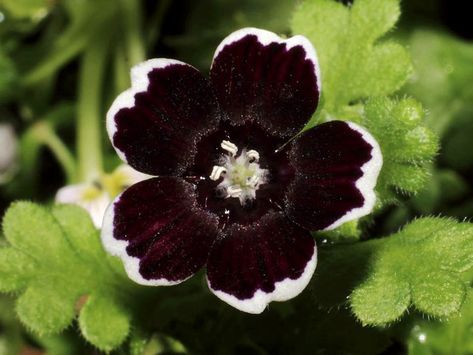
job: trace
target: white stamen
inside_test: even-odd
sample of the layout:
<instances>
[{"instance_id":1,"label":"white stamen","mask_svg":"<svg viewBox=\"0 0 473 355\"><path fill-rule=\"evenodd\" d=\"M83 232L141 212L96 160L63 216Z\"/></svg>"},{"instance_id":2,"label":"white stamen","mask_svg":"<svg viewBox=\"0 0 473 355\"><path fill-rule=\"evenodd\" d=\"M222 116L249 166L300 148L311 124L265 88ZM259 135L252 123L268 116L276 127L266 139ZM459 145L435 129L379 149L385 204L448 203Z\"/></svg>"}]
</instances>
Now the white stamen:
<instances>
[{"instance_id":1,"label":"white stamen","mask_svg":"<svg viewBox=\"0 0 473 355\"><path fill-rule=\"evenodd\" d=\"M259 153L257 151L253 150L250 150L246 152L246 156L248 160L258 162L260 157Z\"/></svg>"},{"instance_id":2,"label":"white stamen","mask_svg":"<svg viewBox=\"0 0 473 355\"><path fill-rule=\"evenodd\" d=\"M250 177L247 182L247 185L254 188L255 187L256 187L260 179L261 178L257 175L254 175Z\"/></svg>"},{"instance_id":3,"label":"white stamen","mask_svg":"<svg viewBox=\"0 0 473 355\"><path fill-rule=\"evenodd\" d=\"M226 173L226 168L221 166L213 166L213 169L210 176L210 179L214 181L218 180L221 176L221 175Z\"/></svg>"},{"instance_id":4,"label":"white stamen","mask_svg":"<svg viewBox=\"0 0 473 355\"><path fill-rule=\"evenodd\" d=\"M236 156L239 149L232 141L222 140L220 147L229 153L221 156L218 161L218 165L214 165L209 176L211 180L216 181L223 178L221 182L216 187L216 194L221 197L228 198L238 198L242 206L249 201L255 199L256 193L260 186L267 183L268 175L268 170L261 168L259 164L260 154L255 150L250 150L242 149L241 154Z\"/></svg>"},{"instance_id":5,"label":"white stamen","mask_svg":"<svg viewBox=\"0 0 473 355\"><path fill-rule=\"evenodd\" d=\"M240 197L243 191L239 186L234 185L227 187L227 192L228 196L226 197Z\"/></svg>"},{"instance_id":6,"label":"white stamen","mask_svg":"<svg viewBox=\"0 0 473 355\"><path fill-rule=\"evenodd\" d=\"M236 145L229 141L225 140L223 140L221 144L221 148L227 151L233 156L235 156L238 151L238 147Z\"/></svg>"}]
</instances>

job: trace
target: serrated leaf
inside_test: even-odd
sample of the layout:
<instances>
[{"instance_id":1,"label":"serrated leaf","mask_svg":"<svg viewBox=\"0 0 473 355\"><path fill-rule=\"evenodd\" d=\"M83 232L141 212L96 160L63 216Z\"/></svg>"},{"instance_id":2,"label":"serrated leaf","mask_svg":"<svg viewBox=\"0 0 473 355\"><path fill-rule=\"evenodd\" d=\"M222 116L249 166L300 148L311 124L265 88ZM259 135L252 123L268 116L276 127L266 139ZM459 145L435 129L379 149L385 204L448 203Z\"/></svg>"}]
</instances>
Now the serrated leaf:
<instances>
[{"instance_id":1,"label":"serrated leaf","mask_svg":"<svg viewBox=\"0 0 473 355\"><path fill-rule=\"evenodd\" d=\"M409 287L409 283L401 278L397 277L395 273L391 271L382 275L384 277L375 277L365 282L360 286L355 289L350 298L352 306L352 310L359 319L365 324L384 324L398 319L405 311L409 306L411 302L411 297Z\"/></svg>"},{"instance_id":2,"label":"serrated leaf","mask_svg":"<svg viewBox=\"0 0 473 355\"><path fill-rule=\"evenodd\" d=\"M80 314L79 321L82 333L86 339L103 351L111 351L122 343L128 335L130 328L129 316L126 310L114 303L110 302L110 298L100 295L90 296Z\"/></svg>"},{"instance_id":3,"label":"serrated leaf","mask_svg":"<svg viewBox=\"0 0 473 355\"><path fill-rule=\"evenodd\" d=\"M365 97L391 94L397 90L404 84L411 72L411 67L409 55L402 47L392 42L378 44L377 41L387 33L395 24L400 14L399 0L387 0L380 2L376 0L357 0L350 8L332 0L305 0L294 13L291 25L294 34L303 34L310 39L315 46L320 61L322 76L322 90L325 100L325 109L330 113L335 113L343 106Z\"/></svg>"},{"instance_id":4,"label":"serrated leaf","mask_svg":"<svg viewBox=\"0 0 473 355\"><path fill-rule=\"evenodd\" d=\"M466 286L464 282L448 272L436 271L431 273L423 274L415 281L416 286L412 290L412 301L418 310L422 312L440 317L448 316L458 311L463 303L466 295Z\"/></svg>"},{"instance_id":5,"label":"serrated leaf","mask_svg":"<svg viewBox=\"0 0 473 355\"><path fill-rule=\"evenodd\" d=\"M58 333L68 326L75 317L74 306L77 295L69 290L62 287L57 289L56 284L56 280L51 279L44 282L33 284L19 297L16 308L17 313L21 321L29 328L39 334L47 334Z\"/></svg>"},{"instance_id":6,"label":"serrated leaf","mask_svg":"<svg viewBox=\"0 0 473 355\"><path fill-rule=\"evenodd\" d=\"M87 214L82 209L70 205L56 206L50 211L43 207L29 202L17 202L12 205L5 215L3 226L6 238L12 246L0 249L0 264L6 267L0 271L0 290L25 291L18 298L16 310L21 321L31 330L42 335L56 334L71 324L79 308L80 325L87 340L101 349L109 351L121 344L129 332L130 314L127 308L138 287L120 276L108 263L109 259L101 246L98 233ZM81 310L80 301L85 297L89 298L86 304Z\"/></svg>"},{"instance_id":7,"label":"serrated leaf","mask_svg":"<svg viewBox=\"0 0 473 355\"><path fill-rule=\"evenodd\" d=\"M41 256L42 262L52 265L60 265L66 263L72 252L67 241L63 236L62 230L55 220L53 216L40 206L29 202L19 202L13 203L6 213L3 222L3 227L6 238L11 245L34 258Z\"/></svg>"},{"instance_id":8,"label":"serrated leaf","mask_svg":"<svg viewBox=\"0 0 473 355\"><path fill-rule=\"evenodd\" d=\"M312 285L312 289L317 303L325 308L331 309L349 304L355 316L365 325L383 325L396 321L411 307L430 316L442 319L456 314L463 304L473 268L473 224L456 222L452 219L431 217L416 220L407 225L404 229L388 237L347 245L338 245L322 248L319 253L319 265Z\"/></svg>"},{"instance_id":9,"label":"serrated leaf","mask_svg":"<svg viewBox=\"0 0 473 355\"><path fill-rule=\"evenodd\" d=\"M399 0L356 0L351 7L332 0L306 0L295 10L292 22L293 34L303 34L311 40L317 51L321 68L323 100L317 113L307 125L311 128L316 122L338 119L354 121L365 127L378 141L382 149L384 165L378 180L377 190L380 201L379 206L397 201L396 192L409 193L416 193L423 187L428 177L427 169L438 149L437 137L423 124L424 113L420 104L411 98L395 101L383 96L392 94L403 86L412 72L412 67L409 53L400 45L391 40L382 41L383 36L394 27L400 15Z\"/></svg>"},{"instance_id":10,"label":"serrated leaf","mask_svg":"<svg viewBox=\"0 0 473 355\"><path fill-rule=\"evenodd\" d=\"M21 252L12 248L2 248L0 251L0 291L14 291L26 287L28 280L34 275L36 268L36 263L33 259Z\"/></svg>"},{"instance_id":11,"label":"serrated leaf","mask_svg":"<svg viewBox=\"0 0 473 355\"><path fill-rule=\"evenodd\" d=\"M378 196L382 202L386 202L394 197L388 192L398 190L408 193L417 193L424 186L429 175L430 165L438 149L438 140L435 134L422 124L424 115L422 107L419 103L412 99L395 100L386 98L373 98L368 101L362 114L358 120L360 124L367 128L380 143L383 156L383 167L377 185Z\"/></svg>"},{"instance_id":12,"label":"serrated leaf","mask_svg":"<svg viewBox=\"0 0 473 355\"><path fill-rule=\"evenodd\" d=\"M396 320L410 305L409 298L414 307L421 311L434 317L446 317L458 312L464 300L468 281L462 280L461 274L473 267L473 224L456 222L452 220L443 218L424 218L413 222L401 231L384 240L379 245L370 262L369 269L369 277L354 289L350 301L353 312L364 324L382 325ZM443 247L449 245L448 251Z\"/></svg>"},{"instance_id":13,"label":"serrated leaf","mask_svg":"<svg viewBox=\"0 0 473 355\"><path fill-rule=\"evenodd\" d=\"M91 258L97 262L103 262L103 253L99 238L97 238L97 233L88 213L82 207L71 205L55 205L53 208L52 213L61 227L68 232L66 236L73 249L80 257Z\"/></svg>"}]
</instances>

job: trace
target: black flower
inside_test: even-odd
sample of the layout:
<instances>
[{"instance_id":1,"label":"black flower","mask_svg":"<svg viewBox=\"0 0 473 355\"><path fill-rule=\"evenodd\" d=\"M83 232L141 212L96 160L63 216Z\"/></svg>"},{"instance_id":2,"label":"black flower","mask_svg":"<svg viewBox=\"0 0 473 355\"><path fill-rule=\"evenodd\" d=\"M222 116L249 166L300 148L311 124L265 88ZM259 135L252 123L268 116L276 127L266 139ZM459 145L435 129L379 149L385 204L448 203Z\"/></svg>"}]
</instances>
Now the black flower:
<instances>
[{"instance_id":1,"label":"black flower","mask_svg":"<svg viewBox=\"0 0 473 355\"><path fill-rule=\"evenodd\" d=\"M172 285L182 282L206 265L209 288L221 299L240 310L252 313L261 313L269 302L287 300L296 296L307 286L316 266L316 244L308 231L332 229L345 222L369 214L375 203L374 187L382 162L379 146L369 133L353 123L337 121L321 124L310 130L298 135L317 107L320 95L320 75L315 50L306 38L299 36L284 40L269 31L247 28L231 34L217 48L208 79L190 65L170 59L153 59L132 68L132 87L117 98L107 114L107 129L116 151L123 160L139 171L156 177L133 185L118 197L108 209L104 220L102 238L105 247L109 252L122 258L130 278L143 285Z\"/></svg>"}]
</instances>

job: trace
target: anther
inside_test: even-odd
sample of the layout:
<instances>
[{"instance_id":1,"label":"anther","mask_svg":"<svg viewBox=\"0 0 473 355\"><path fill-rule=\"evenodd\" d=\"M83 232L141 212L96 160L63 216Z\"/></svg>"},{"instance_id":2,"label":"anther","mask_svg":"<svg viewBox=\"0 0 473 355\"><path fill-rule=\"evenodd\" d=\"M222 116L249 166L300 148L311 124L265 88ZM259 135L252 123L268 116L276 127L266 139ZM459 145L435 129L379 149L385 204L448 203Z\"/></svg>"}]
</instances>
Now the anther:
<instances>
[{"instance_id":1,"label":"anther","mask_svg":"<svg viewBox=\"0 0 473 355\"><path fill-rule=\"evenodd\" d=\"M234 157L238 151L238 147L230 141L224 140L221 142L221 148L227 151Z\"/></svg>"},{"instance_id":2,"label":"anther","mask_svg":"<svg viewBox=\"0 0 473 355\"><path fill-rule=\"evenodd\" d=\"M256 175L254 175L247 179L247 186L249 186L255 188L257 185L260 179L260 177Z\"/></svg>"},{"instance_id":3,"label":"anther","mask_svg":"<svg viewBox=\"0 0 473 355\"><path fill-rule=\"evenodd\" d=\"M239 186L234 185L227 187L227 197L235 197L237 198L241 196L243 191Z\"/></svg>"},{"instance_id":4,"label":"anther","mask_svg":"<svg viewBox=\"0 0 473 355\"><path fill-rule=\"evenodd\" d=\"M246 152L246 156L249 161L251 162L255 162L259 161L260 156L258 152L255 150L250 150Z\"/></svg>"},{"instance_id":5,"label":"anther","mask_svg":"<svg viewBox=\"0 0 473 355\"><path fill-rule=\"evenodd\" d=\"M213 166L212 173L211 171L210 179L214 181L218 180L221 176L221 175L226 173L226 168L225 168L221 166Z\"/></svg>"}]
</instances>

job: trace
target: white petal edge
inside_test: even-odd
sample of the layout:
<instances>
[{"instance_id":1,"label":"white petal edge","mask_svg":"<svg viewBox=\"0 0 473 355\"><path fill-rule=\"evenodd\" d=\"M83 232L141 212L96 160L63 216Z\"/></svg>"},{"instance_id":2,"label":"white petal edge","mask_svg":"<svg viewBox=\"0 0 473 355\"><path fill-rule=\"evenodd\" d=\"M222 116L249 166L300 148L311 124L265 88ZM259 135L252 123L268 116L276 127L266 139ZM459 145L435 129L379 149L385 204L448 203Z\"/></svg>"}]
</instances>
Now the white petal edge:
<instances>
[{"instance_id":1,"label":"white petal edge","mask_svg":"<svg viewBox=\"0 0 473 355\"><path fill-rule=\"evenodd\" d=\"M317 265L317 247L314 242L314 249L312 257L307 263L303 272L298 279L293 279L287 278L274 284L274 291L267 293L259 289L254 293L252 298L241 300L233 295L226 293L222 291L213 289L207 275L207 283L210 290L220 299L235 308L241 311L252 314L259 314L263 312L271 301L276 301L281 302L286 301L295 297L301 293L306 288L312 277Z\"/></svg>"},{"instance_id":2,"label":"white petal edge","mask_svg":"<svg viewBox=\"0 0 473 355\"><path fill-rule=\"evenodd\" d=\"M156 58L154 59L150 59L134 66L131 70L131 87L118 95L112 104L106 115L106 129L113 146L113 137L117 130L115 119L116 114L122 109L134 107L135 103L135 95L139 93L144 92L148 89L149 83L148 74L155 69L162 69L172 65L182 65L194 68L186 63L177 60L164 58ZM125 154L114 146L114 148L121 160L127 162Z\"/></svg>"},{"instance_id":3,"label":"white petal edge","mask_svg":"<svg viewBox=\"0 0 473 355\"><path fill-rule=\"evenodd\" d=\"M316 50L310 41L305 37L301 35L297 35L287 39L284 39L272 32L266 30L249 27L247 28L243 28L232 33L225 38L218 46L213 57L212 66L220 52L227 46L240 40L248 35L254 35L263 46L266 46L274 42L277 43L285 43L287 51L288 49L298 46L302 46L306 54L305 58L310 60L314 65L318 91L320 96L322 88L321 83L321 78L320 67L317 55Z\"/></svg>"},{"instance_id":4,"label":"white petal edge","mask_svg":"<svg viewBox=\"0 0 473 355\"><path fill-rule=\"evenodd\" d=\"M356 181L355 185L364 197L364 202L363 206L350 210L343 216L324 229L325 230L332 230L349 221L357 219L370 213L374 208L376 201L376 194L374 190L383 164L383 159L381 149L375 138L362 127L352 122L346 122L352 130L359 132L365 141L372 146L371 159L364 164L361 168L363 175Z\"/></svg>"},{"instance_id":5,"label":"white petal edge","mask_svg":"<svg viewBox=\"0 0 473 355\"><path fill-rule=\"evenodd\" d=\"M171 286L183 282L193 276L192 275L182 280L172 281L164 278L156 279L146 279L139 273L139 264L140 260L139 258L128 255L126 249L128 245L128 241L122 240L118 240L113 237L114 207L116 203L121 199L122 193L109 206L106 211L104 216L101 234L101 239L104 249L110 254L118 257L122 260L126 273L130 279L139 284L147 286Z\"/></svg>"}]
</instances>

